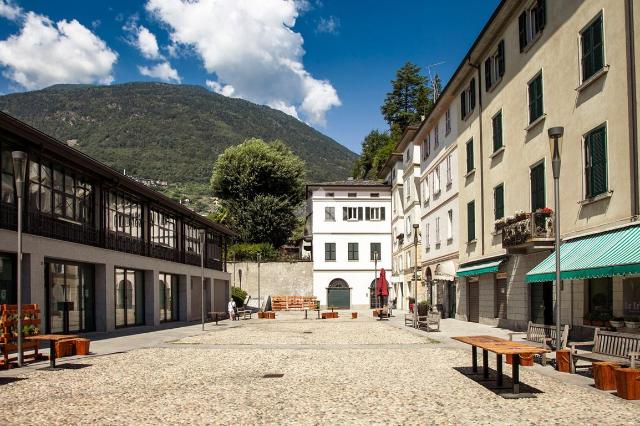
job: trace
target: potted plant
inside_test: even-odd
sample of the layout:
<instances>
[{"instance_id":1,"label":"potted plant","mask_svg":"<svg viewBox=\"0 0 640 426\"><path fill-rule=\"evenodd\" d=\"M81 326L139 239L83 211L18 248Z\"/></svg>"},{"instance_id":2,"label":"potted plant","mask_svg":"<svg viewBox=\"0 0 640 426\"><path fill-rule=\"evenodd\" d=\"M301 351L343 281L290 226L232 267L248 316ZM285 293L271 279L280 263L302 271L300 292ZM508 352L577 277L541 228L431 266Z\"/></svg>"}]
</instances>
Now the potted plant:
<instances>
[{"instance_id":1,"label":"potted plant","mask_svg":"<svg viewBox=\"0 0 640 426\"><path fill-rule=\"evenodd\" d=\"M624 319L626 329L627 328L633 329L640 328L640 318L636 317L629 317Z\"/></svg>"},{"instance_id":2,"label":"potted plant","mask_svg":"<svg viewBox=\"0 0 640 426\"><path fill-rule=\"evenodd\" d=\"M494 227L496 232L498 232L502 230L507 224L506 218L502 217L504 218L497 219L494 223Z\"/></svg>"},{"instance_id":3,"label":"potted plant","mask_svg":"<svg viewBox=\"0 0 640 426\"><path fill-rule=\"evenodd\" d=\"M426 301L422 301L417 304L418 315L421 316L426 316L430 310L430 306L429 302L425 300Z\"/></svg>"},{"instance_id":4,"label":"potted plant","mask_svg":"<svg viewBox=\"0 0 640 426\"><path fill-rule=\"evenodd\" d=\"M527 218L527 214L526 212L522 210L519 210L515 212L515 217L516 221L520 221L525 219Z\"/></svg>"},{"instance_id":5,"label":"potted plant","mask_svg":"<svg viewBox=\"0 0 640 426\"><path fill-rule=\"evenodd\" d=\"M536 210L536 213L541 216L546 217L551 217L552 213L553 215L553 210L547 207L543 207L545 208L540 208Z\"/></svg>"},{"instance_id":6,"label":"potted plant","mask_svg":"<svg viewBox=\"0 0 640 426\"><path fill-rule=\"evenodd\" d=\"M609 323L612 318L612 314L609 312L601 312L599 316L599 319L602 323L602 325L608 327L609 325Z\"/></svg>"},{"instance_id":7,"label":"potted plant","mask_svg":"<svg viewBox=\"0 0 640 426\"><path fill-rule=\"evenodd\" d=\"M601 314L603 313L598 312L595 312L591 313L591 321L593 326L597 327L601 327L605 324L604 323L601 319Z\"/></svg>"},{"instance_id":8,"label":"potted plant","mask_svg":"<svg viewBox=\"0 0 640 426\"><path fill-rule=\"evenodd\" d=\"M614 315L610 321L609 319L609 323L612 328L617 328L615 329L622 328L626 325L625 324L623 317L615 316Z\"/></svg>"}]
</instances>

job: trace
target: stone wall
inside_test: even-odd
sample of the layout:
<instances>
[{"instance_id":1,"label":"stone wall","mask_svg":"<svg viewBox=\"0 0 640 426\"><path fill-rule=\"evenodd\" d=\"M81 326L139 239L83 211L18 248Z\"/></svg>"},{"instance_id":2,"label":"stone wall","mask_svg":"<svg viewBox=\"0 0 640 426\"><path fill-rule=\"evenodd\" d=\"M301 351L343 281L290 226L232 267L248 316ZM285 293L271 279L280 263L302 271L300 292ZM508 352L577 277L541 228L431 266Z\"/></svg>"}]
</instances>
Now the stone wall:
<instances>
[{"instance_id":1,"label":"stone wall","mask_svg":"<svg viewBox=\"0 0 640 426\"><path fill-rule=\"evenodd\" d=\"M260 296L263 302L267 301L268 297L274 295L290 295L313 296L313 262L307 261L299 261L297 262L269 262L260 264ZM228 262L227 271L232 275L231 284L248 292L252 299L249 305L257 307L258 289L258 264L254 262Z\"/></svg>"}]
</instances>

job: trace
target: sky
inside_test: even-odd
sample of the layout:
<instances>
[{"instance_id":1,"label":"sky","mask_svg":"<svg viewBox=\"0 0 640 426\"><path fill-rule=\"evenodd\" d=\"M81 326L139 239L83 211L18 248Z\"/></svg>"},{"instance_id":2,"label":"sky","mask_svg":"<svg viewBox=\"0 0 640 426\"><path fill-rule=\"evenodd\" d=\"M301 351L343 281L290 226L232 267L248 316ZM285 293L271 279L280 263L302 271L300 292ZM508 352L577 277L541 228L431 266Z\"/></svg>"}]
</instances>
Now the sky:
<instances>
[{"instance_id":1,"label":"sky","mask_svg":"<svg viewBox=\"0 0 640 426\"><path fill-rule=\"evenodd\" d=\"M192 0L91 1L0 0L0 94L40 89L58 83L114 84L135 81L154 81L199 85L226 96L238 97L281 110L307 123L355 152L359 152L362 139L373 129L386 130L387 126L379 111L396 71L407 61L415 62L427 76L430 64L432 74L438 73L445 85L500 0L459 0L455 1L413 0Z\"/></svg>"}]
</instances>

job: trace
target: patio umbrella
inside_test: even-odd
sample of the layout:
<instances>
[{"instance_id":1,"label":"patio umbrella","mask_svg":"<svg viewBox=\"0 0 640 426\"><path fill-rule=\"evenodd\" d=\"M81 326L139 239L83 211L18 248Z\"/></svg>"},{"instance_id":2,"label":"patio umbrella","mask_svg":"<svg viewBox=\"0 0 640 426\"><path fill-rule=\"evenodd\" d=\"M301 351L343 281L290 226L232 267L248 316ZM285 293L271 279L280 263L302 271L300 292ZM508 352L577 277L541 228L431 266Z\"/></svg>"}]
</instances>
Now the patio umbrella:
<instances>
[{"instance_id":1,"label":"patio umbrella","mask_svg":"<svg viewBox=\"0 0 640 426\"><path fill-rule=\"evenodd\" d=\"M384 300L389 294L388 287L388 283L386 277L385 269L381 267L379 276L376 287L376 295L381 298L381 302L380 307L382 307Z\"/></svg>"}]
</instances>

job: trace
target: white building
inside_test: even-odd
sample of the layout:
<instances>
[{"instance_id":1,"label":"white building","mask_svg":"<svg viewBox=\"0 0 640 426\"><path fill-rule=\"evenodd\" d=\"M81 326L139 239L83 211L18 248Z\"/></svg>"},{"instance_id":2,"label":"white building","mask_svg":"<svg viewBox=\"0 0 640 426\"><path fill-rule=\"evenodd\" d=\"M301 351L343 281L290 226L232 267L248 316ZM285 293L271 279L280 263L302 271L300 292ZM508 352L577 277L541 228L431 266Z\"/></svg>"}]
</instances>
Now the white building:
<instances>
[{"instance_id":1,"label":"white building","mask_svg":"<svg viewBox=\"0 0 640 426\"><path fill-rule=\"evenodd\" d=\"M458 156L456 139L457 135L457 109L452 105L453 99L440 97L434 109L422 123L416 133L415 139L421 143L420 156L420 195L421 209L420 228L422 232L422 254L421 259L422 275L427 298L445 317L455 317L456 307L456 273L459 255L459 240L458 225L459 221L458 194Z\"/></svg>"},{"instance_id":2,"label":"white building","mask_svg":"<svg viewBox=\"0 0 640 426\"><path fill-rule=\"evenodd\" d=\"M386 279L390 278L392 252L391 235L391 186L371 181L346 180L346 181L312 184L307 187L308 228L311 232L312 242L314 294L323 306L333 306L338 308L367 307L376 302L375 295L375 273L376 263L374 259L377 255L377 269L384 268L388 271Z\"/></svg>"}]
</instances>

